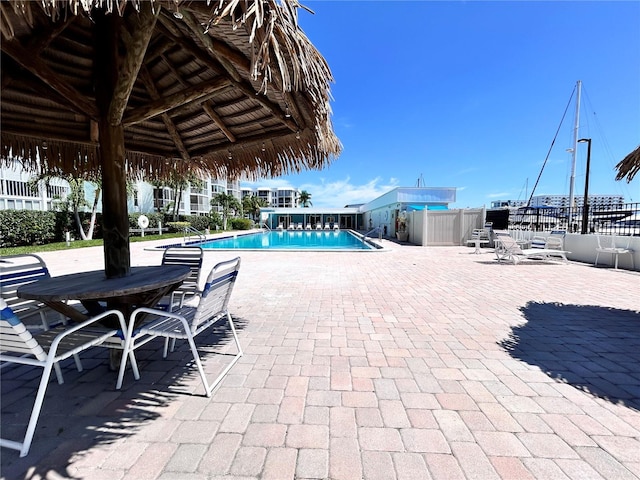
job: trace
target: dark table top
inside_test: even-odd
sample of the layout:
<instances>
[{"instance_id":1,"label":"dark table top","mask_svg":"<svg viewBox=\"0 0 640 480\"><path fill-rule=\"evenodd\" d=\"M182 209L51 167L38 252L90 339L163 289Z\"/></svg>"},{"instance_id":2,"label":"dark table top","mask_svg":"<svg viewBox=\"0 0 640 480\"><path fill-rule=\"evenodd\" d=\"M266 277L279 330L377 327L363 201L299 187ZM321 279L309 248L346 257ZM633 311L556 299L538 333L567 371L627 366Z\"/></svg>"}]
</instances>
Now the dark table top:
<instances>
[{"instance_id":1,"label":"dark table top","mask_svg":"<svg viewBox=\"0 0 640 480\"><path fill-rule=\"evenodd\" d=\"M179 283L189 275L190 270L188 266L178 265L131 267L129 276L107 279L103 270L76 273L48 278L20 287L17 293L22 298L56 302L63 302L69 300L104 300L141 293L164 288L170 285Z\"/></svg>"}]
</instances>

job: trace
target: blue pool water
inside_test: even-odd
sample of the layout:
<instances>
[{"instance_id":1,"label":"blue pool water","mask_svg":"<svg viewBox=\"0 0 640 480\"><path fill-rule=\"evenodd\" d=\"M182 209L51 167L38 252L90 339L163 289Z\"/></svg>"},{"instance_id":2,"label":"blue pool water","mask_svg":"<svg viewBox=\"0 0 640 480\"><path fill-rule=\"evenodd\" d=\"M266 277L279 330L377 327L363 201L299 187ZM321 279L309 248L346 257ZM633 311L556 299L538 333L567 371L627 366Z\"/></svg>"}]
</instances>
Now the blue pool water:
<instances>
[{"instance_id":1,"label":"blue pool water","mask_svg":"<svg viewBox=\"0 0 640 480\"><path fill-rule=\"evenodd\" d=\"M298 250L371 250L375 248L368 243L363 241L353 234L345 230L335 231L287 231L273 231L229 237L198 243L203 249L257 249Z\"/></svg>"}]
</instances>

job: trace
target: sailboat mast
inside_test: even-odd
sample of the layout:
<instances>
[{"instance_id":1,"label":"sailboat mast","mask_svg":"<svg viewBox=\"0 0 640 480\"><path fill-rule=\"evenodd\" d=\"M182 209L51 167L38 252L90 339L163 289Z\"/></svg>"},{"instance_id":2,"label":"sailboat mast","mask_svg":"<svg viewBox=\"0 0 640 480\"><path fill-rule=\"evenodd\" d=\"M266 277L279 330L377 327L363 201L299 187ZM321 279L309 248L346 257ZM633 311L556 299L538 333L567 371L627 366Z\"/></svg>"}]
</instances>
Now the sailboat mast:
<instances>
[{"instance_id":1,"label":"sailboat mast","mask_svg":"<svg viewBox=\"0 0 640 480\"><path fill-rule=\"evenodd\" d=\"M575 120L573 140L573 145L571 150L572 154L572 160L569 195L569 209L573 212L574 204L574 192L575 176L576 164L577 148L579 129L579 122L581 95L581 81L578 79L577 84L576 109L575 114Z\"/></svg>"}]
</instances>

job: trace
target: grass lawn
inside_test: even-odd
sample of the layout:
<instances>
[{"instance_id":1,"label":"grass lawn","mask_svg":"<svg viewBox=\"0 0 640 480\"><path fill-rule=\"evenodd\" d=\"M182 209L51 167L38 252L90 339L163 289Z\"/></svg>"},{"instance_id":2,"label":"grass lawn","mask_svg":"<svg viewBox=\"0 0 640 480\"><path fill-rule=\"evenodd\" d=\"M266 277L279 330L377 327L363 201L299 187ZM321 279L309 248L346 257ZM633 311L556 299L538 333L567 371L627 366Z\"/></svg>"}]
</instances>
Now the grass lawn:
<instances>
[{"instance_id":1,"label":"grass lawn","mask_svg":"<svg viewBox=\"0 0 640 480\"><path fill-rule=\"evenodd\" d=\"M61 250L68 250L72 249L99 246L103 245L103 239L97 239L95 240L73 240L68 247L66 242L60 242L41 245L14 247L0 248L0 255L11 255L32 253ZM183 237L183 233L179 232L177 233L170 233L159 235L131 236L129 239L130 243L158 240Z\"/></svg>"}]
</instances>

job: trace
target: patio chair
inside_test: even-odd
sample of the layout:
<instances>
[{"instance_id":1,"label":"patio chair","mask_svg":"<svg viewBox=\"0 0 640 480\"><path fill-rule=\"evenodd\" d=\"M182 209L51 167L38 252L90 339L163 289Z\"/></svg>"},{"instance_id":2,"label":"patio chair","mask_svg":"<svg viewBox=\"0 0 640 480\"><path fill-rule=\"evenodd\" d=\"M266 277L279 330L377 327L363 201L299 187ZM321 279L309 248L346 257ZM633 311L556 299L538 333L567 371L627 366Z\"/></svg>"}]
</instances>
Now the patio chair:
<instances>
[{"instance_id":1,"label":"patio chair","mask_svg":"<svg viewBox=\"0 0 640 480\"><path fill-rule=\"evenodd\" d=\"M169 301L169 306L172 307L177 304L180 308L183 305L186 298L194 296L200 293L199 282L199 277L203 261L203 249L200 247L171 247L164 250L162 261L162 265L186 265L190 267L190 274L182 283L179 287L172 292ZM165 301L161 301L160 304L165 304Z\"/></svg>"},{"instance_id":2,"label":"patio chair","mask_svg":"<svg viewBox=\"0 0 640 480\"><path fill-rule=\"evenodd\" d=\"M0 265L0 296L12 310L26 322L36 316L41 326L36 327L45 330L66 320L65 318L42 303L35 300L29 300L18 297L17 290L22 286L50 277L47 267L42 258L34 254L21 254L15 255L3 256ZM35 325L29 325L30 328L35 328Z\"/></svg>"},{"instance_id":3,"label":"patio chair","mask_svg":"<svg viewBox=\"0 0 640 480\"><path fill-rule=\"evenodd\" d=\"M556 260L561 259L566 263L568 262L566 254L570 252L562 250L539 248L522 249L515 239L505 232L500 232L496 231L496 237L495 241L497 244L495 249L496 257L499 262L506 260L512 261L514 264L518 264L520 260L524 259L543 260Z\"/></svg>"},{"instance_id":4,"label":"patio chair","mask_svg":"<svg viewBox=\"0 0 640 480\"><path fill-rule=\"evenodd\" d=\"M284 226L283 223L279 223L276 229L276 230L280 231L284 230Z\"/></svg>"},{"instance_id":5,"label":"patio chair","mask_svg":"<svg viewBox=\"0 0 640 480\"><path fill-rule=\"evenodd\" d=\"M75 354L94 346L98 346L117 333L117 330L93 325L108 316L116 315L122 329L126 328L125 320L121 312L114 310L106 311L81 323L70 326L60 326L35 336L31 333L4 300L0 299L0 361L11 363L36 366L43 368L41 377L25 435L21 442L4 438L0 439L0 446L18 450L21 457L27 456L39 417L52 369L55 370L58 383L63 384L59 363Z\"/></svg>"},{"instance_id":6,"label":"patio chair","mask_svg":"<svg viewBox=\"0 0 640 480\"><path fill-rule=\"evenodd\" d=\"M227 309L240 265L240 257L219 263L213 268L209 275L197 306L184 306L173 313L144 307L136 309L132 314L125 339L123 355L116 388L121 388L128 357L131 362L135 379L139 378L138 368L133 351L157 337L163 337L165 341L163 357L167 358L169 339L187 339L207 396L210 397L227 373L243 354L231 315ZM211 384L207 380L194 339L198 335L217 323L226 319L228 321L238 352ZM144 314L146 322L135 328L137 318Z\"/></svg>"},{"instance_id":7,"label":"patio chair","mask_svg":"<svg viewBox=\"0 0 640 480\"><path fill-rule=\"evenodd\" d=\"M336 231L340 230L340 227L338 223L334 223L333 228L334 231Z\"/></svg>"},{"instance_id":8,"label":"patio chair","mask_svg":"<svg viewBox=\"0 0 640 480\"><path fill-rule=\"evenodd\" d=\"M303 225L302 223L298 223L296 227L297 230L303 230Z\"/></svg>"},{"instance_id":9,"label":"patio chair","mask_svg":"<svg viewBox=\"0 0 640 480\"><path fill-rule=\"evenodd\" d=\"M634 262L634 250L630 248L631 236L627 236L626 245L622 247L616 246L616 239L615 235L596 235L597 240L596 257L594 266L597 266L600 253L604 253L612 255L612 259L616 270L618 267L618 259L619 255L630 254L632 269L635 269Z\"/></svg>"},{"instance_id":10,"label":"patio chair","mask_svg":"<svg viewBox=\"0 0 640 480\"><path fill-rule=\"evenodd\" d=\"M295 228L295 223L291 223L289 224L287 229L290 230L294 230Z\"/></svg>"},{"instance_id":11,"label":"patio chair","mask_svg":"<svg viewBox=\"0 0 640 480\"><path fill-rule=\"evenodd\" d=\"M324 230L328 230L332 229L330 227L330 223L325 223L324 228Z\"/></svg>"},{"instance_id":12,"label":"patio chair","mask_svg":"<svg viewBox=\"0 0 640 480\"><path fill-rule=\"evenodd\" d=\"M305 227L305 230L312 230L312 228L310 223L307 223Z\"/></svg>"},{"instance_id":13,"label":"patio chair","mask_svg":"<svg viewBox=\"0 0 640 480\"><path fill-rule=\"evenodd\" d=\"M489 231L485 229L473 229L470 240L469 238L466 243L474 246L474 254L481 254L481 246L484 244L490 244L490 238Z\"/></svg>"},{"instance_id":14,"label":"patio chair","mask_svg":"<svg viewBox=\"0 0 640 480\"><path fill-rule=\"evenodd\" d=\"M315 226L315 229L318 230L322 230L322 223L318 222L317 222Z\"/></svg>"}]
</instances>

